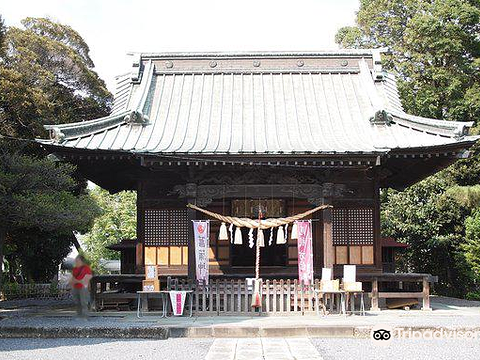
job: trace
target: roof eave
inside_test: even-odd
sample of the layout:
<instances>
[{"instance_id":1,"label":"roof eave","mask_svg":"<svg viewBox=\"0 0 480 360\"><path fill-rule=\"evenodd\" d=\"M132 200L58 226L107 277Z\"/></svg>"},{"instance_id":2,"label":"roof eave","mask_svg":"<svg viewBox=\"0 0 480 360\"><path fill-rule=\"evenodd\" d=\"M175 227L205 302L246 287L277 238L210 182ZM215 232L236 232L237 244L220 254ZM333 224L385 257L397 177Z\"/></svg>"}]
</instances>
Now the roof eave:
<instances>
[{"instance_id":1,"label":"roof eave","mask_svg":"<svg viewBox=\"0 0 480 360\"><path fill-rule=\"evenodd\" d=\"M371 57L379 53L384 51L384 49L343 49L341 50L311 51L268 51L232 52L127 52L128 55L140 56L142 59L171 58L187 58L194 59L217 58L248 58L271 57L282 57L286 58L307 57L331 57L354 56L362 57L365 56Z\"/></svg>"}]
</instances>

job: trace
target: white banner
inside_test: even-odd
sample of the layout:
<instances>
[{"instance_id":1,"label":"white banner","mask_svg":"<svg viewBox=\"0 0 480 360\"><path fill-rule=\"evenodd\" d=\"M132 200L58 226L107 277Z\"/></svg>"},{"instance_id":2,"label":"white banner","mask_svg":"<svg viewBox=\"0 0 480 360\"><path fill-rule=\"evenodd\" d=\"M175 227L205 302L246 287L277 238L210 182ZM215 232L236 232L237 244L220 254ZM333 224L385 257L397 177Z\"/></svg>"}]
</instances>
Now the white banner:
<instances>
[{"instance_id":1,"label":"white banner","mask_svg":"<svg viewBox=\"0 0 480 360\"><path fill-rule=\"evenodd\" d=\"M311 220L305 220L303 221L297 221L298 235L297 243L298 251L298 264L299 280L304 282L305 285L310 285L313 281L313 255L312 232L312 225Z\"/></svg>"},{"instance_id":2,"label":"white banner","mask_svg":"<svg viewBox=\"0 0 480 360\"><path fill-rule=\"evenodd\" d=\"M186 296L186 292L184 291L170 291L169 293L172 307L174 316L181 316L183 313L184 305Z\"/></svg>"},{"instance_id":3,"label":"white banner","mask_svg":"<svg viewBox=\"0 0 480 360\"><path fill-rule=\"evenodd\" d=\"M195 242L195 250L196 270L196 274L197 282L203 282L208 285L209 277L209 245L210 225L209 220L194 220L193 222Z\"/></svg>"}]
</instances>

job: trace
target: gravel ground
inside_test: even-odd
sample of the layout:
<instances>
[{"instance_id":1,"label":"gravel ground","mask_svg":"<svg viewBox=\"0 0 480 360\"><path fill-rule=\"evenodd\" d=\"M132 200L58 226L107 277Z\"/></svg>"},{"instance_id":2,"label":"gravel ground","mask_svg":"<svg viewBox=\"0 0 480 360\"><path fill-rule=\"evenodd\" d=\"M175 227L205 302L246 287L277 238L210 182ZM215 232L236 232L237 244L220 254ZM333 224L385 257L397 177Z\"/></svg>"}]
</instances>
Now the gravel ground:
<instances>
[{"instance_id":1,"label":"gravel ground","mask_svg":"<svg viewBox=\"0 0 480 360\"><path fill-rule=\"evenodd\" d=\"M74 306L74 303L71 297L67 296L65 298L59 299L52 299L48 298L42 299L26 299L12 300L0 301L0 309L5 309L32 308L54 308L68 306Z\"/></svg>"},{"instance_id":2,"label":"gravel ground","mask_svg":"<svg viewBox=\"0 0 480 360\"><path fill-rule=\"evenodd\" d=\"M213 341L212 339L193 339L180 338L164 340L123 340L101 339L0 339L0 360L22 360L26 359L47 360L82 359L115 360L145 359L174 360L182 359L187 360L193 360L204 359Z\"/></svg>"},{"instance_id":3,"label":"gravel ground","mask_svg":"<svg viewBox=\"0 0 480 360\"><path fill-rule=\"evenodd\" d=\"M311 340L325 360L341 359L376 360L394 359L397 360L417 360L433 359L450 360L448 359L477 360L480 358L480 344L478 340L404 340L394 339L386 346L377 345L371 339L323 339L315 338Z\"/></svg>"},{"instance_id":4,"label":"gravel ground","mask_svg":"<svg viewBox=\"0 0 480 360\"><path fill-rule=\"evenodd\" d=\"M139 321L128 321L123 319L123 317L114 317L110 316L106 317L100 316L89 317L88 319L72 316L58 317L53 316L51 317L40 316L36 317L9 317L0 321L0 327L11 327L9 326L20 327L24 326L33 327L58 328L59 327L78 327L101 328L110 327L115 328L142 327L163 326L162 322L145 320Z\"/></svg>"},{"instance_id":5,"label":"gravel ground","mask_svg":"<svg viewBox=\"0 0 480 360\"><path fill-rule=\"evenodd\" d=\"M214 339L202 339L172 338L165 340L123 340L101 339L0 339L0 360L21 360L25 359L46 360L81 359L121 360L126 359L196 360L204 359ZM391 359L421 360L428 359L439 359L446 360L453 359L478 360L480 352L480 345L479 341L465 340L401 340L395 339L387 346L380 346L367 339L323 339L315 338L310 340L325 360L352 358L360 360Z\"/></svg>"}]
</instances>

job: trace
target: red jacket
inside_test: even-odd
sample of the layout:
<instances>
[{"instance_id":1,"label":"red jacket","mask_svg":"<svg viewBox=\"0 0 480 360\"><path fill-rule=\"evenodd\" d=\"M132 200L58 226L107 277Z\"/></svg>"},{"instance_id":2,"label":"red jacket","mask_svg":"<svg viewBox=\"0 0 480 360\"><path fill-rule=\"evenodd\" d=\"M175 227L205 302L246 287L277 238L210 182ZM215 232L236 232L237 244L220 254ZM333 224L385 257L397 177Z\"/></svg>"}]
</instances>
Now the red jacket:
<instances>
[{"instance_id":1,"label":"red jacket","mask_svg":"<svg viewBox=\"0 0 480 360\"><path fill-rule=\"evenodd\" d=\"M78 281L82 280L86 275L92 275L92 273L91 269L88 265L84 265L79 267L74 267L72 273L73 277ZM85 288L82 284L78 282L74 284L74 288L79 289Z\"/></svg>"}]
</instances>

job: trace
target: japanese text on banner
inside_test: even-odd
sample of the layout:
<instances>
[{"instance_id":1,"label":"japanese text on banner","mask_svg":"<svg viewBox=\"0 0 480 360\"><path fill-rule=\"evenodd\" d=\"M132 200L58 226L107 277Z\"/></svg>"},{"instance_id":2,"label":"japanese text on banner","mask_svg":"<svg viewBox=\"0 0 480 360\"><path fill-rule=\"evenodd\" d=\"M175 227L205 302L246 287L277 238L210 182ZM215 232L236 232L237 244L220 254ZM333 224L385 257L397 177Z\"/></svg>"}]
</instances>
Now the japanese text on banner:
<instances>
[{"instance_id":1,"label":"japanese text on banner","mask_svg":"<svg viewBox=\"0 0 480 360\"><path fill-rule=\"evenodd\" d=\"M197 282L203 282L208 285L209 275L209 263L208 254L209 246L210 224L208 220L195 220L193 222L195 242L195 250L196 270L196 274Z\"/></svg>"},{"instance_id":2,"label":"japanese text on banner","mask_svg":"<svg viewBox=\"0 0 480 360\"><path fill-rule=\"evenodd\" d=\"M298 235L297 245L298 247L298 266L299 280L304 282L305 285L310 285L313 281L313 258L312 235L312 224L310 219L306 221L297 221Z\"/></svg>"}]
</instances>

